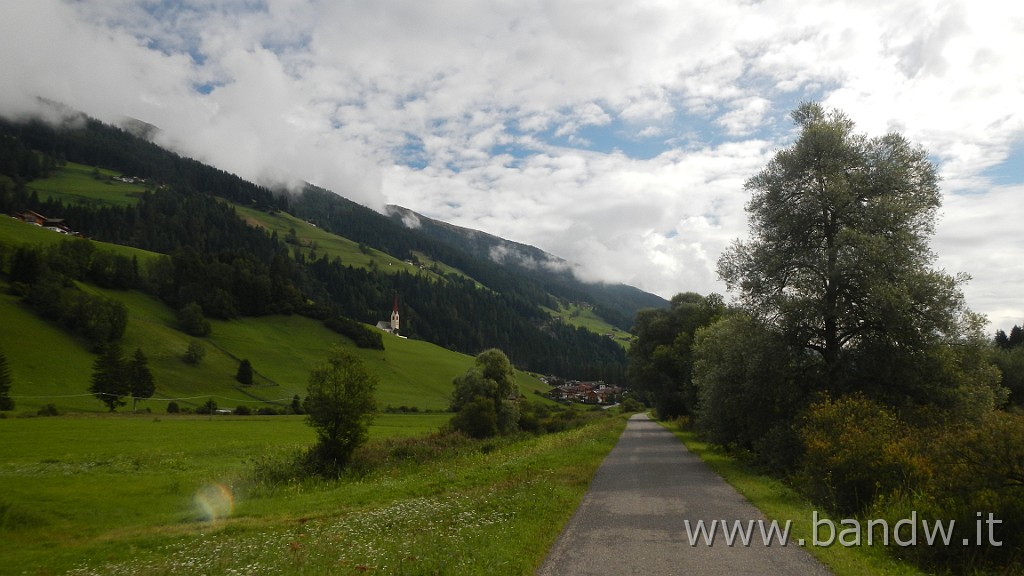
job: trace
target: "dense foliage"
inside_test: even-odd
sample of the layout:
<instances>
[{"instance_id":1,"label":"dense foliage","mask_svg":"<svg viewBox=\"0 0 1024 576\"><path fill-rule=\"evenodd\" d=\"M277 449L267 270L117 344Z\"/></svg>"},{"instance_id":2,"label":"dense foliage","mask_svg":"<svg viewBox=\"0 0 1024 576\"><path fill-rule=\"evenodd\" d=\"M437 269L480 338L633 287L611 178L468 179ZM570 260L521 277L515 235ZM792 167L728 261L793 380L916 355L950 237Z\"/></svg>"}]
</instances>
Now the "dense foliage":
<instances>
[{"instance_id":1,"label":"dense foliage","mask_svg":"<svg viewBox=\"0 0 1024 576\"><path fill-rule=\"evenodd\" d=\"M972 546L921 546L907 552L922 564L958 574L1009 566L1022 557L1024 523L1024 415L1004 410L1008 388L1020 394L1020 332L997 333L994 346L982 332L985 319L967 309L961 289L965 276L954 277L935 269L929 242L940 201L938 179L925 151L894 133L875 139L854 132L854 123L838 111L826 111L817 104L803 104L792 114L801 132L793 145L778 152L764 170L748 180L750 240L734 243L719 260L719 275L738 296L738 307L713 316L702 312L700 306L678 307L677 302L701 303L700 296L679 295L671 311L640 314L631 372L652 382L663 403L682 403L695 426L713 441L751 453L755 462L795 483L816 503L840 515L899 520L913 512L930 521L956 519L955 543L968 539ZM977 512L991 513L1002 522L996 537L1003 545L975 541L973 531Z\"/></svg>"},{"instance_id":2,"label":"dense foliage","mask_svg":"<svg viewBox=\"0 0 1024 576\"><path fill-rule=\"evenodd\" d=\"M475 438L483 438L499 435L506 435L518 430L519 416L516 400L515 372L507 356L499 349L491 349L480 353L476 358L473 366L463 374L456 377L453 381L453 390L450 408L455 414L451 421L452 428Z\"/></svg>"},{"instance_id":3,"label":"dense foliage","mask_svg":"<svg viewBox=\"0 0 1024 576\"><path fill-rule=\"evenodd\" d=\"M724 304L719 296L713 295L706 298L695 293L685 293L674 296L668 309L645 309L637 314L633 331L637 338L629 353L629 380L645 401L656 408L659 418L670 418L693 414L697 406L697 392L692 379L694 337L699 329L710 324L725 312Z\"/></svg>"},{"instance_id":4,"label":"dense foliage","mask_svg":"<svg viewBox=\"0 0 1024 576\"><path fill-rule=\"evenodd\" d=\"M73 241L55 245L46 250L28 246L18 247L12 254L10 276L18 292L22 294L24 301L46 319L58 322L96 346L119 340L126 329L128 317L127 308L120 302L102 296L85 293L75 285L74 281L96 276L90 257L93 253L90 246ZM106 255L101 259L112 262L116 257Z\"/></svg>"}]
</instances>

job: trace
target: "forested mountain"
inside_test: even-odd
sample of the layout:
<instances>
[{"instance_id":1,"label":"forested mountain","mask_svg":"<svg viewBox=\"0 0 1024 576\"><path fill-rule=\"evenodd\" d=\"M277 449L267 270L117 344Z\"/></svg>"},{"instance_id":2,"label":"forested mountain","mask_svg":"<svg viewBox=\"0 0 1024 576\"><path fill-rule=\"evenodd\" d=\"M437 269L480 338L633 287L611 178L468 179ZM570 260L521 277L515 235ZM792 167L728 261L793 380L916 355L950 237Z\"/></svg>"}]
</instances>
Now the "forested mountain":
<instances>
[{"instance_id":1,"label":"forested mountain","mask_svg":"<svg viewBox=\"0 0 1024 576\"><path fill-rule=\"evenodd\" d=\"M430 237L457 248L478 259L499 264L503 268L511 269L534 280L548 293L563 300L588 303L593 306L597 314L613 325L629 331L637 311L646 308L666 308L669 302L658 296L624 284L584 283L576 279L571 270L573 264L532 246L511 241L479 231L461 227L429 218L406 208L388 205L388 212L396 219Z\"/></svg>"},{"instance_id":2,"label":"forested mountain","mask_svg":"<svg viewBox=\"0 0 1024 576\"><path fill-rule=\"evenodd\" d=\"M512 246L499 238L480 234L486 243L476 245L466 240L470 232L450 227L456 233L440 234L446 225L428 220L425 229L410 229L398 218L385 216L312 185L298 195L277 193L220 170L177 155L116 127L79 115L59 128L40 121L0 121L0 212L32 210L70 222L75 229L92 238L138 247L167 255L140 273L137 287L151 292L178 310L196 303L208 317L231 318L238 315L301 314L329 321L332 326L352 326L337 319L350 318L372 324L388 315L395 295L402 301L402 333L472 355L488 347L500 347L520 367L538 372L621 382L626 362L622 348L608 338L552 320L540 307L556 308L558 299L590 304L615 325L627 327L637 308L664 304L664 300L628 287L588 287L566 274L544 274L490 258L488 246ZM415 259L418 253L459 270L465 275L442 275L359 267L328 256L310 257L268 231L245 223L232 204L270 212L284 211L351 240L403 259ZM148 190L128 206L90 203L64 203L32 194L30 183L68 161L106 168L146 180ZM515 245L517 249L550 258L534 248Z\"/></svg>"}]
</instances>

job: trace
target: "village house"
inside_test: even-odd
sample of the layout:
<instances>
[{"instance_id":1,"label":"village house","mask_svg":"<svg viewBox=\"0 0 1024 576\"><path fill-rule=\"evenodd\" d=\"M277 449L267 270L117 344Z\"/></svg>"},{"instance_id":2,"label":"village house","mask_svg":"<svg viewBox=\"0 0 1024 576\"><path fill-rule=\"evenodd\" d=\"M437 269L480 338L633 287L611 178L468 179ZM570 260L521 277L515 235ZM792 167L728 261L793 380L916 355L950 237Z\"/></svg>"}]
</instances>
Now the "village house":
<instances>
[{"instance_id":1,"label":"village house","mask_svg":"<svg viewBox=\"0 0 1024 576\"><path fill-rule=\"evenodd\" d=\"M548 394L552 399L591 404L607 405L616 403L623 392L621 387L608 385L603 382L589 382L569 381L552 389Z\"/></svg>"},{"instance_id":2,"label":"village house","mask_svg":"<svg viewBox=\"0 0 1024 576\"><path fill-rule=\"evenodd\" d=\"M64 219L58 218L50 218L31 210L25 210L20 212L16 212L11 216L24 222L42 227L48 230L54 231L63 234L75 234L66 223Z\"/></svg>"}]
</instances>

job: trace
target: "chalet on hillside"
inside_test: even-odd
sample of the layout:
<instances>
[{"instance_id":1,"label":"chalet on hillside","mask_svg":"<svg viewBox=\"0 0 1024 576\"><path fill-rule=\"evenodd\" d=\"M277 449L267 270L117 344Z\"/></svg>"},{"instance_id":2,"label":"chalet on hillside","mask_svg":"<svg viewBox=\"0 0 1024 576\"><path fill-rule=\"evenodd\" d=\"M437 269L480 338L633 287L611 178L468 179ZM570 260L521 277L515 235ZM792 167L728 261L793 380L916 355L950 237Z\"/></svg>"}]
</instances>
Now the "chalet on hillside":
<instances>
[{"instance_id":1,"label":"chalet on hillside","mask_svg":"<svg viewBox=\"0 0 1024 576\"><path fill-rule=\"evenodd\" d=\"M13 217L27 223L36 225L52 231L64 234L75 234L66 223L64 219L58 218L50 218L31 210L26 210L14 213Z\"/></svg>"}]
</instances>

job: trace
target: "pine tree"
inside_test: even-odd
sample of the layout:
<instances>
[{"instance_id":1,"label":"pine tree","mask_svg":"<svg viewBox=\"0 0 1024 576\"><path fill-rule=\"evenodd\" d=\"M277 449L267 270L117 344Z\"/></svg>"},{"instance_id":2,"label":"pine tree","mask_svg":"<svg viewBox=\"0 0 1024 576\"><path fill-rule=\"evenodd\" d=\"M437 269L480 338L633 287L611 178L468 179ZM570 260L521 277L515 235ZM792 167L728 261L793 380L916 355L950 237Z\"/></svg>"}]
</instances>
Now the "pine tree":
<instances>
[{"instance_id":1,"label":"pine tree","mask_svg":"<svg viewBox=\"0 0 1024 576\"><path fill-rule=\"evenodd\" d=\"M148 366L148 360L141 349L136 349L132 358L125 367L134 411L138 400L152 397L155 391L155 380Z\"/></svg>"},{"instance_id":2,"label":"pine tree","mask_svg":"<svg viewBox=\"0 0 1024 576\"><path fill-rule=\"evenodd\" d=\"M0 411L5 410L13 410L14 406L14 402L10 396L10 391L12 380L6 357L2 350L0 350Z\"/></svg>"},{"instance_id":3,"label":"pine tree","mask_svg":"<svg viewBox=\"0 0 1024 576\"><path fill-rule=\"evenodd\" d=\"M995 332L994 342L997 347L1001 349L1006 349L1010 348L1010 344L1009 339L1006 333L1003 330L999 329Z\"/></svg>"},{"instance_id":4,"label":"pine tree","mask_svg":"<svg viewBox=\"0 0 1024 576\"><path fill-rule=\"evenodd\" d=\"M240 363L235 377L237 381L244 385L251 385L253 382L253 370L250 361L247 359L243 359Z\"/></svg>"},{"instance_id":5,"label":"pine tree","mask_svg":"<svg viewBox=\"0 0 1024 576\"><path fill-rule=\"evenodd\" d=\"M117 407L125 405L124 397L131 392L126 375L125 364L120 347L115 344L111 343L102 346L100 354L94 362L90 391L113 412Z\"/></svg>"},{"instance_id":6,"label":"pine tree","mask_svg":"<svg viewBox=\"0 0 1024 576\"><path fill-rule=\"evenodd\" d=\"M1009 347L1013 347L1024 346L1024 330L1018 325L1014 325L1009 334L1008 341Z\"/></svg>"}]
</instances>

